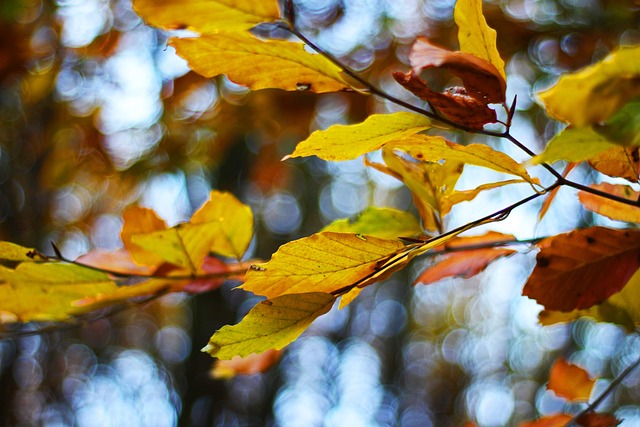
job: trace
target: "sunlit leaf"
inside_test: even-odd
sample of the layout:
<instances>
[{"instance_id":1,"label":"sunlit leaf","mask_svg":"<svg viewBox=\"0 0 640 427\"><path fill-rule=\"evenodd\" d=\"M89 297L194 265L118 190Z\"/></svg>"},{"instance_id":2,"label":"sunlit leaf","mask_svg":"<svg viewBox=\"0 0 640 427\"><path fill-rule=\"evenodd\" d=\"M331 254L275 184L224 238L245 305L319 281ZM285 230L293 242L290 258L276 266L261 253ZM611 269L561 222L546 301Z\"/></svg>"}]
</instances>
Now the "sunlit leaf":
<instances>
[{"instance_id":1,"label":"sunlit leaf","mask_svg":"<svg viewBox=\"0 0 640 427\"><path fill-rule=\"evenodd\" d=\"M302 43L277 40L263 41L244 33L219 32L195 38L172 38L169 43L176 48L178 55L185 59L194 71L206 77L213 77L224 73L231 81L254 90L269 88L277 88L291 91L302 90L319 93L345 90L350 87L343 77L341 69L323 56L307 52Z\"/></svg>"},{"instance_id":2,"label":"sunlit leaf","mask_svg":"<svg viewBox=\"0 0 640 427\"><path fill-rule=\"evenodd\" d=\"M27 262L39 260L42 260L42 258L35 250L28 248L23 247L10 242L0 241L0 263L4 263L8 262L12 263L21 262Z\"/></svg>"},{"instance_id":3,"label":"sunlit leaf","mask_svg":"<svg viewBox=\"0 0 640 427\"><path fill-rule=\"evenodd\" d=\"M123 227L120 236L125 247L134 261L141 265L156 266L163 262L163 258L153 250L148 250L132 242L132 238L136 235L147 234L167 229L166 223L161 219L157 215L152 209L136 206L128 206L123 213Z\"/></svg>"},{"instance_id":4,"label":"sunlit leaf","mask_svg":"<svg viewBox=\"0 0 640 427\"><path fill-rule=\"evenodd\" d=\"M438 162L445 160L451 160L488 168L507 174L517 175L529 183L533 184L538 182L531 178L524 167L507 155L492 148L486 145L476 144L472 144L465 146L448 141L440 136L415 135L393 143L393 148L399 149L406 152L416 159L423 161Z\"/></svg>"},{"instance_id":5,"label":"sunlit leaf","mask_svg":"<svg viewBox=\"0 0 640 427\"><path fill-rule=\"evenodd\" d=\"M510 180L483 184L473 189L467 190L460 190L462 191L455 190L445 196L441 200L441 211L443 215L449 213L452 207L457 204L466 201L470 201L476 198L481 192L502 187L506 185L526 183L526 181L518 179Z\"/></svg>"},{"instance_id":6,"label":"sunlit leaf","mask_svg":"<svg viewBox=\"0 0 640 427\"><path fill-rule=\"evenodd\" d=\"M490 247L473 249L476 245L488 245L492 243L505 242L516 240L514 236L495 232L489 232L481 236L465 237L458 237L450 241L445 245L444 249L449 249L453 251L446 254L433 265L429 266L423 273L418 276L414 283L427 285L448 277L457 277L470 278L480 273L493 261L516 252L516 250L497 247ZM468 250L459 250L467 246Z\"/></svg>"},{"instance_id":7,"label":"sunlit leaf","mask_svg":"<svg viewBox=\"0 0 640 427\"><path fill-rule=\"evenodd\" d=\"M504 63L497 49L497 36L496 31L489 27L482 12L482 0L457 0L454 10L454 20L459 28L458 37L461 51L472 54L491 63L498 71L504 79L505 78Z\"/></svg>"},{"instance_id":8,"label":"sunlit leaf","mask_svg":"<svg viewBox=\"0 0 640 427\"><path fill-rule=\"evenodd\" d=\"M578 194L579 199L585 208L614 220L640 223L640 207L636 207L628 205L587 192L581 191ZM631 187L624 185L617 185L606 183L592 185L589 187L630 200L635 201L640 200L640 193L635 191Z\"/></svg>"},{"instance_id":9,"label":"sunlit leaf","mask_svg":"<svg viewBox=\"0 0 640 427\"><path fill-rule=\"evenodd\" d=\"M376 237L390 239L400 237L410 237L419 234L422 230L418 221L413 215L407 212L389 208L383 208L369 207L352 220L346 219L337 220L323 228L322 231L326 231L346 233L354 233L374 236Z\"/></svg>"},{"instance_id":10,"label":"sunlit leaf","mask_svg":"<svg viewBox=\"0 0 640 427\"><path fill-rule=\"evenodd\" d=\"M638 147L626 147L616 146L605 151L589 160L589 164L595 169L604 174L614 177L619 177L624 178L631 182L636 183L640 174L640 156Z\"/></svg>"},{"instance_id":11,"label":"sunlit leaf","mask_svg":"<svg viewBox=\"0 0 640 427\"><path fill-rule=\"evenodd\" d=\"M218 379L229 379L238 375L250 375L265 372L280 360L281 350L270 349L260 354L253 353L246 357L235 356L230 360L215 360L211 373L212 377Z\"/></svg>"},{"instance_id":12,"label":"sunlit leaf","mask_svg":"<svg viewBox=\"0 0 640 427\"><path fill-rule=\"evenodd\" d=\"M431 127L431 121L427 117L413 113L403 112L389 114L375 114L368 117L364 122L354 125L334 125L325 130L314 131L306 140L299 143L291 157L301 157L314 155L325 160L348 160L357 158L361 155L378 149L389 142L412 135Z\"/></svg>"},{"instance_id":13,"label":"sunlit leaf","mask_svg":"<svg viewBox=\"0 0 640 427\"><path fill-rule=\"evenodd\" d=\"M563 397L571 401L588 401L596 381L590 378L587 372L583 369L573 364L568 363L564 358L559 357L552 366L549 375L549 380L547 388L552 391L558 396Z\"/></svg>"},{"instance_id":14,"label":"sunlit leaf","mask_svg":"<svg viewBox=\"0 0 640 427\"><path fill-rule=\"evenodd\" d=\"M553 87L539 94L539 98L545 106L548 115L555 119L570 123L576 126L582 126L599 123L605 121L632 98L640 95L640 86L638 82L640 75L640 46L623 46L614 51L603 60L597 63L577 72L563 75Z\"/></svg>"},{"instance_id":15,"label":"sunlit leaf","mask_svg":"<svg viewBox=\"0 0 640 427\"><path fill-rule=\"evenodd\" d=\"M569 422L573 417L572 415L562 414L553 415L542 417L534 421L524 422L518 425L520 427L566 427Z\"/></svg>"},{"instance_id":16,"label":"sunlit leaf","mask_svg":"<svg viewBox=\"0 0 640 427\"><path fill-rule=\"evenodd\" d=\"M136 12L149 24L166 30L189 29L201 33L212 33L222 30L247 30L262 22L271 22L279 19L278 1L272 0L260 1L248 0L133 0L133 6Z\"/></svg>"},{"instance_id":17,"label":"sunlit leaf","mask_svg":"<svg viewBox=\"0 0 640 427\"><path fill-rule=\"evenodd\" d=\"M523 295L534 299L548 310L571 311L575 309L584 309L600 303L623 288L640 266L640 230L617 230L600 227L591 227L544 239L538 245L541 249L536 258L536 265L523 290Z\"/></svg>"},{"instance_id":18,"label":"sunlit leaf","mask_svg":"<svg viewBox=\"0 0 640 427\"><path fill-rule=\"evenodd\" d=\"M329 294L320 292L312 292L278 296L272 299L260 302L236 325L223 327L212 336L208 344L203 350L212 356L225 360L229 360L236 356L246 357L253 353L262 353L271 349L281 349L296 339L317 317L328 312L334 304L335 297Z\"/></svg>"},{"instance_id":19,"label":"sunlit leaf","mask_svg":"<svg viewBox=\"0 0 640 427\"><path fill-rule=\"evenodd\" d=\"M591 128L567 128L550 140L542 153L532 159L531 162L535 164L546 163L552 163L559 160L565 160L571 162L578 162L595 158L608 150L619 147Z\"/></svg>"}]
</instances>

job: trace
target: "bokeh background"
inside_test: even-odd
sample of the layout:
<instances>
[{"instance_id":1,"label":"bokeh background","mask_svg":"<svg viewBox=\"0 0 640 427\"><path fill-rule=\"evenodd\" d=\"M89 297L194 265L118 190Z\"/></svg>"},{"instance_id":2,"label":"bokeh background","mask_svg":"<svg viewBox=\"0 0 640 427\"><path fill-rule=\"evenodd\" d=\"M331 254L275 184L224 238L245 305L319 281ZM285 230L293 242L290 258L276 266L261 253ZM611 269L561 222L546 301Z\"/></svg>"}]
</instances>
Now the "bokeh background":
<instances>
[{"instance_id":1,"label":"bokeh background","mask_svg":"<svg viewBox=\"0 0 640 427\"><path fill-rule=\"evenodd\" d=\"M5 329L0 342L0 424L10 426L262 426L456 426L470 420L480 426L514 425L539 415L578 409L544 389L550 363L561 354L600 378L597 392L640 355L640 339L616 326L583 320L573 324L543 328L537 324L538 305L519 294L535 259L525 245L518 254L495 263L477 278L412 287L413 278L434 260L425 257L383 283L365 289L353 305L320 318L304 336L289 346L279 365L268 372L224 381L211 378L212 359L200 351L216 328L238 321L258 300L250 294L231 290L237 282L199 296L169 295L149 303L116 309L80 326L62 329L36 325ZM152 208L172 225L189 218L213 188L230 191L251 206L256 216L256 236L247 257L266 259L284 242L312 234L335 219L354 216L371 204L414 211L409 192L396 180L364 167L361 161L326 163L313 158L279 161L312 131L338 123L357 123L371 113L397 111L397 107L375 98L346 93L318 95L268 90L251 93L221 77L207 80L193 73L167 44L168 35L144 25L127 0L1 0L0 5L0 239L48 251L53 240L68 258L96 249L119 249L122 208L136 202ZM531 94L550 85L562 74L601 59L619 44L640 43L640 3L632 0L505 0L485 2L486 19L498 32L498 47L508 66L508 99L519 95L512 133L536 152L561 127L547 118ZM457 31L452 19L454 0L301 0L295 1L299 30L381 88L404 100L420 102L393 81L391 71L406 71L410 46L416 35L424 35L447 47L456 48ZM616 225L581 210L573 191L562 189L548 216L538 224L539 202L522 207L496 228L523 239L554 234L590 224ZM446 225L453 227L501 208L529 194L529 187L509 187L455 207ZM622 426L640 426L640 371L630 375L600 407L625 419ZM498 178L493 172L468 167L458 187L467 188ZM525 161L523 154L499 140L480 136L474 137ZM593 172L579 168L570 175L575 180L599 180ZM447 85L446 77L435 76L435 84ZM551 178L539 171L543 183Z\"/></svg>"}]
</instances>

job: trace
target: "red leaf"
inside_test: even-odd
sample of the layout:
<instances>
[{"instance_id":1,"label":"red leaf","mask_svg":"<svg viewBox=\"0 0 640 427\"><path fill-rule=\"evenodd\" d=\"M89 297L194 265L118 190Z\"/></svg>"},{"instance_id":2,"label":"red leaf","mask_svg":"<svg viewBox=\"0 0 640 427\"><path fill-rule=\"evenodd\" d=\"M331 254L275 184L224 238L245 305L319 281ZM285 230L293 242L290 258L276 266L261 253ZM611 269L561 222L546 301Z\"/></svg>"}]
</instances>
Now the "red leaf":
<instances>
[{"instance_id":1,"label":"red leaf","mask_svg":"<svg viewBox=\"0 0 640 427\"><path fill-rule=\"evenodd\" d=\"M558 396L563 397L571 401L588 401L596 380L589 378L588 372L576 365L568 363L564 358L559 357L551 368L549 376L549 382L546 388L552 391Z\"/></svg>"},{"instance_id":2,"label":"red leaf","mask_svg":"<svg viewBox=\"0 0 640 427\"><path fill-rule=\"evenodd\" d=\"M415 283L430 284L447 277L461 277L468 278L478 274L486 268L489 263L499 258L512 254L516 250L501 248L489 247L485 248L473 249L450 253L445 255L443 260L428 268L416 279ZM473 248L474 245L481 245L504 241L514 240L515 236L494 232L490 232L482 236L466 237L457 238L448 243L445 247L450 249L468 247Z\"/></svg>"},{"instance_id":3,"label":"red leaf","mask_svg":"<svg viewBox=\"0 0 640 427\"><path fill-rule=\"evenodd\" d=\"M538 245L541 249L536 258L537 263L523 290L523 295L530 297L549 310L569 311L588 308L603 301L615 293L621 290L640 266L640 231L632 230L617 230L600 227L592 227L542 240Z\"/></svg>"},{"instance_id":4,"label":"red leaf","mask_svg":"<svg viewBox=\"0 0 640 427\"><path fill-rule=\"evenodd\" d=\"M572 418L572 415L562 414L555 414L557 415L546 416L534 421L526 422L520 424L520 427L565 427Z\"/></svg>"}]
</instances>

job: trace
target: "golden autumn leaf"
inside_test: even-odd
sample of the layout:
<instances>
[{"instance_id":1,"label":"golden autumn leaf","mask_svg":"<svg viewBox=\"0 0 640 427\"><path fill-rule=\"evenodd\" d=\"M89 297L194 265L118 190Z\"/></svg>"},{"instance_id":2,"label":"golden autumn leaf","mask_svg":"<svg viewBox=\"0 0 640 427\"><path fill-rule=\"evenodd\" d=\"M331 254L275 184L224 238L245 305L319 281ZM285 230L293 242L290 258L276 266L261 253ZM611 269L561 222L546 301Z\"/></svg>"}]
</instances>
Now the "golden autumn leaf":
<instances>
[{"instance_id":1,"label":"golden autumn leaf","mask_svg":"<svg viewBox=\"0 0 640 427\"><path fill-rule=\"evenodd\" d=\"M393 143L392 148L401 150L406 152L417 160L433 162L439 162L443 160L451 160L488 168L500 172L518 176L531 184L537 184L537 180L531 178L524 167L507 155L486 145L472 144L465 146L448 141L441 136L415 135Z\"/></svg>"},{"instance_id":2,"label":"golden autumn leaf","mask_svg":"<svg viewBox=\"0 0 640 427\"><path fill-rule=\"evenodd\" d=\"M363 154L379 149L387 143L415 134L432 126L430 119L422 115L406 112L399 112L391 114L375 114L368 117L364 122L354 125L334 125L325 130L319 130L314 132L305 140L299 143L293 153L288 157L301 157L314 155L325 160L352 160Z\"/></svg>"},{"instance_id":3,"label":"golden autumn leaf","mask_svg":"<svg viewBox=\"0 0 640 427\"><path fill-rule=\"evenodd\" d=\"M242 289L271 298L286 294L302 293L313 291L331 293L361 280L376 272L378 268L391 258L405 250L405 245L397 239L385 239L348 233L321 232L314 235L284 244L278 249L269 262L252 266L246 274Z\"/></svg>"},{"instance_id":4,"label":"golden autumn leaf","mask_svg":"<svg viewBox=\"0 0 640 427\"><path fill-rule=\"evenodd\" d=\"M555 119L580 127L605 121L631 99L640 95L640 86L637 81L640 77L640 46L622 46L597 63L577 72L563 75L553 87L539 94L540 99L544 105L548 115Z\"/></svg>"},{"instance_id":5,"label":"golden autumn leaf","mask_svg":"<svg viewBox=\"0 0 640 427\"><path fill-rule=\"evenodd\" d=\"M493 247L473 249L474 246L515 240L514 236L491 231L481 236L465 237L458 237L448 242L443 249L450 249L453 251L446 254L436 263L428 268L419 275L414 284L422 284L427 285L448 277L458 277L469 278L480 273L493 261L499 258L510 255L516 252L516 250L497 247ZM468 246L469 250L459 251L455 251Z\"/></svg>"},{"instance_id":6,"label":"golden autumn leaf","mask_svg":"<svg viewBox=\"0 0 640 427\"><path fill-rule=\"evenodd\" d=\"M569 312L575 309L584 309L600 303L624 287L640 266L640 230L618 230L601 227L591 227L547 238L539 243L540 250L536 259L536 265L523 290L523 295L534 299L546 309Z\"/></svg>"},{"instance_id":7,"label":"golden autumn leaf","mask_svg":"<svg viewBox=\"0 0 640 427\"><path fill-rule=\"evenodd\" d=\"M308 328L317 317L328 312L334 304L336 298L331 294L319 292L310 292L284 295L260 302L237 324L231 326L227 325L216 331L202 351L220 359L229 360L236 356L246 357L253 353L259 354L271 349L279 350L298 338L301 333Z\"/></svg>"},{"instance_id":8,"label":"golden autumn leaf","mask_svg":"<svg viewBox=\"0 0 640 427\"><path fill-rule=\"evenodd\" d=\"M280 15L277 1L273 0L260 1L248 0L133 0L133 6L135 11L150 25L167 30L188 29L200 33L212 33L221 30L247 30L263 22L272 22L278 20Z\"/></svg>"},{"instance_id":9,"label":"golden autumn leaf","mask_svg":"<svg viewBox=\"0 0 640 427\"><path fill-rule=\"evenodd\" d=\"M230 360L216 360L211 371L211 376L216 379L229 379L237 375L250 375L265 372L278 362L282 351L270 349L260 354L253 353L246 357L235 356Z\"/></svg>"},{"instance_id":10,"label":"golden autumn leaf","mask_svg":"<svg viewBox=\"0 0 640 427\"><path fill-rule=\"evenodd\" d=\"M160 264L164 261L162 257L153 251L148 250L131 242L134 235L146 234L167 229L166 223L151 209L138 206L128 206L123 213L123 226L120 236L124 246L128 251L131 257L137 264L145 266L156 266Z\"/></svg>"},{"instance_id":11,"label":"golden autumn leaf","mask_svg":"<svg viewBox=\"0 0 640 427\"><path fill-rule=\"evenodd\" d=\"M482 12L482 0L457 0L454 9L454 20L459 28L458 37L461 51L471 54L488 62L493 65L504 79L506 78L504 67L504 63L497 49L497 36L496 31L489 27Z\"/></svg>"},{"instance_id":12,"label":"golden autumn leaf","mask_svg":"<svg viewBox=\"0 0 640 427\"><path fill-rule=\"evenodd\" d=\"M232 194L216 191L211 191L209 200L194 214L189 222L168 229L146 233L136 233L131 235L131 242L140 248L149 252L153 252L167 262L193 273L200 271L205 257L210 251L223 256L240 259L246 250L253 236L253 217L250 208L240 202Z\"/></svg>"},{"instance_id":13,"label":"golden autumn leaf","mask_svg":"<svg viewBox=\"0 0 640 427\"><path fill-rule=\"evenodd\" d=\"M552 391L558 396L563 397L573 402L578 401L588 401L595 384L595 379L591 379L586 371L578 366L567 362L564 358L559 357L552 366L549 375L549 380L547 388Z\"/></svg>"},{"instance_id":14,"label":"golden autumn leaf","mask_svg":"<svg viewBox=\"0 0 640 427\"><path fill-rule=\"evenodd\" d=\"M551 163L561 160L565 160L571 162L578 162L592 159L609 150L619 147L602 135L591 128L567 128L552 138L547 144L543 152L533 158L530 162L534 164Z\"/></svg>"},{"instance_id":15,"label":"golden autumn leaf","mask_svg":"<svg viewBox=\"0 0 640 427\"><path fill-rule=\"evenodd\" d=\"M179 55L187 61L191 69L207 78L225 74L231 81L254 90L269 88L276 88L291 91L301 90L319 93L340 91L349 89L350 85L344 78L341 69L325 57L307 52L303 44L299 43L279 40L260 40L248 33L222 32L207 34L197 38L172 38L168 43L174 47Z\"/></svg>"},{"instance_id":16,"label":"golden autumn leaf","mask_svg":"<svg viewBox=\"0 0 640 427\"><path fill-rule=\"evenodd\" d=\"M606 175L624 178L631 182L636 183L639 181L640 171L640 156L638 147L631 147L615 146L590 159L589 163L593 168Z\"/></svg>"},{"instance_id":17,"label":"golden autumn leaf","mask_svg":"<svg viewBox=\"0 0 640 427\"><path fill-rule=\"evenodd\" d=\"M580 191L578 195L580 201L586 209L615 220L637 223L640 223L640 207L631 206L609 199L586 192ZM640 200L640 192L634 191L631 187L624 185L618 185L606 183L589 185L590 187L598 190L630 200L635 201Z\"/></svg>"},{"instance_id":18,"label":"golden autumn leaf","mask_svg":"<svg viewBox=\"0 0 640 427\"><path fill-rule=\"evenodd\" d=\"M354 220L344 219L337 220L326 226L320 231L327 231L345 233L352 233L375 236L381 238L391 239L399 237L410 237L420 234L422 230L417 219L410 213L390 208L384 208L368 207L365 211L361 212Z\"/></svg>"},{"instance_id":19,"label":"golden autumn leaf","mask_svg":"<svg viewBox=\"0 0 640 427\"><path fill-rule=\"evenodd\" d=\"M26 262L42 260L42 257L33 249L27 248L10 242L0 241L0 264L7 263Z\"/></svg>"},{"instance_id":20,"label":"golden autumn leaf","mask_svg":"<svg viewBox=\"0 0 640 427\"><path fill-rule=\"evenodd\" d=\"M569 422L573 417L572 415L564 414L558 414L542 417L534 421L530 421L519 424L519 427L566 427Z\"/></svg>"},{"instance_id":21,"label":"golden autumn leaf","mask_svg":"<svg viewBox=\"0 0 640 427\"><path fill-rule=\"evenodd\" d=\"M474 200L481 192L502 187L506 185L527 183L527 181L518 179L514 179L512 180L508 180L484 184L480 185L474 189L466 190L455 190L441 198L441 205L442 213L445 214L449 213L452 207L457 204L466 201Z\"/></svg>"}]
</instances>

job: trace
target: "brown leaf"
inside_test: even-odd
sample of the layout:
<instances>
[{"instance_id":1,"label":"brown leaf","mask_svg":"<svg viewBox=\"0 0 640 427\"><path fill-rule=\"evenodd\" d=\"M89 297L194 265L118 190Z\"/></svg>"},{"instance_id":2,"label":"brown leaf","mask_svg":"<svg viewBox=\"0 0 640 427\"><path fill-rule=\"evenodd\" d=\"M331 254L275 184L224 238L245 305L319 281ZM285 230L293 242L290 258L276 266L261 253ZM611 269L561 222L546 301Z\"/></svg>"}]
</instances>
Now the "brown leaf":
<instances>
[{"instance_id":1,"label":"brown leaf","mask_svg":"<svg viewBox=\"0 0 640 427\"><path fill-rule=\"evenodd\" d=\"M246 357L237 356L229 360L217 360L214 364L210 375L217 379L228 379L238 375L250 375L265 372L278 362L281 354L280 350L270 349L260 354L252 354Z\"/></svg>"},{"instance_id":2,"label":"brown leaf","mask_svg":"<svg viewBox=\"0 0 640 427\"><path fill-rule=\"evenodd\" d=\"M588 401L596 380L589 378L588 372L576 365L568 363L564 358L559 357L552 366L549 376L549 382L546 388L552 391L558 396L563 397L571 401Z\"/></svg>"},{"instance_id":3,"label":"brown leaf","mask_svg":"<svg viewBox=\"0 0 640 427\"><path fill-rule=\"evenodd\" d=\"M488 247L455 252L445 255L444 259L433 266L429 267L418 277L414 283L430 284L447 277L461 277L468 278L478 274L486 268L489 263L499 258L512 254L515 250L502 248ZM516 239L511 235L507 235L495 232L489 232L481 236L465 237L456 238L445 245L445 248L461 250L459 248L468 247L473 248L474 245L490 244L496 242L506 241Z\"/></svg>"},{"instance_id":4,"label":"brown leaf","mask_svg":"<svg viewBox=\"0 0 640 427\"><path fill-rule=\"evenodd\" d=\"M622 289L640 266L640 230L618 230L601 227L591 227L551 237L543 240L538 245L541 249L537 256L537 263L523 290L523 295L534 299L548 310L569 311L588 308L603 301Z\"/></svg>"},{"instance_id":5,"label":"brown leaf","mask_svg":"<svg viewBox=\"0 0 640 427\"><path fill-rule=\"evenodd\" d=\"M601 414L590 412L580 416L576 421L579 426L588 427L616 427L623 422L610 414Z\"/></svg>"},{"instance_id":6,"label":"brown leaf","mask_svg":"<svg viewBox=\"0 0 640 427\"><path fill-rule=\"evenodd\" d=\"M486 123L493 123L497 121L497 117L495 111L491 109L484 103L466 93L465 89L460 87L454 88L443 93L432 91L422 79L415 74L414 70L406 74L394 71L393 76L396 81L419 98L427 101L445 116L452 121L467 127L475 129L481 129Z\"/></svg>"},{"instance_id":7,"label":"brown leaf","mask_svg":"<svg viewBox=\"0 0 640 427\"><path fill-rule=\"evenodd\" d=\"M545 416L534 421L524 422L519 425L519 427L565 427L572 418L572 415L562 414L557 414L555 415Z\"/></svg>"},{"instance_id":8,"label":"brown leaf","mask_svg":"<svg viewBox=\"0 0 640 427\"><path fill-rule=\"evenodd\" d=\"M631 182L638 182L638 178L640 173L640 162L639 147L630 147L619 146L606 151L589 160L589 164L595 169L608 176L625 178Z\"/></svg>"},{"instance_id":9,"label":"brown leaf","mask_svg":"<svg viewBox=\"0 0 640 427\"><path fill-rule=\"evenodd\" d=\"M439 68L446 69L461 79L468 95L484 104L505 102L506 82L496 67L487 61L465 52L447 50L432 44L425 38L419 37L412 47L410 55L411 66L416 74L427 68Z\"/></svg>"}]
</instances>

